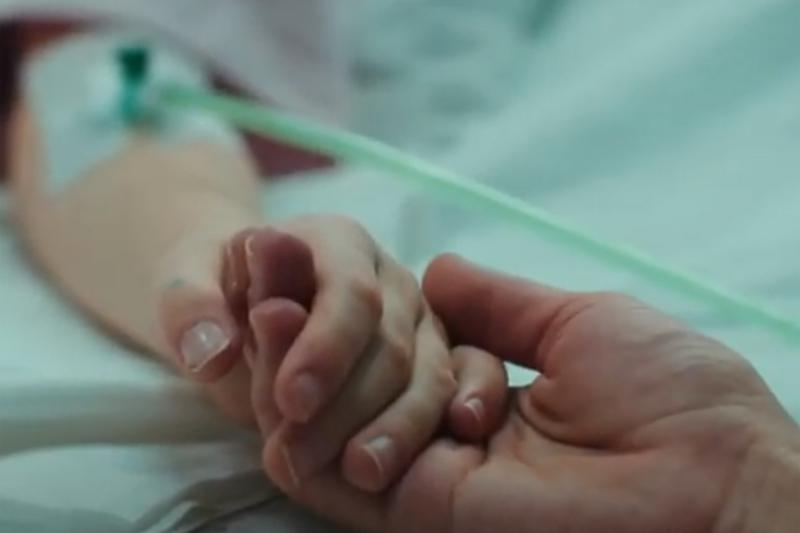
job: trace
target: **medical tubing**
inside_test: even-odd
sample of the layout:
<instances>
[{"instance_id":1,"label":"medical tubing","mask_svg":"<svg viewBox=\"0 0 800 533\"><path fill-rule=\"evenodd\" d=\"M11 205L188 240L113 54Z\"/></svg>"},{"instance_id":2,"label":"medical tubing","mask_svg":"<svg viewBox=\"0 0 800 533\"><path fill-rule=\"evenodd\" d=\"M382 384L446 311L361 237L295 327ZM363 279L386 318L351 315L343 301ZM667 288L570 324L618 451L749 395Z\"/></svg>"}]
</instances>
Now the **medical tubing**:
<instances>
[{"instance_id":1,"label":"medical tubing","mask_svg":"<svg viewBox=\"0 0 800 533\"><path fill-rule=\"evenodd\" d=\"M800 343L800 326L793 319L721 287L707 282L690 273L666 266L637 250L600 239L551 215L544 211L481 183L463 177L379 142L350 132L330 127L237 98L212 92L175 85L165 85L158 90L159 101L170 107L203 111L221 117L245 130L268 136L314 152L326 155L345 162L370 166L386 171L387 175L413 183L447 201L508 221L612 266L626 270L664 287L711 304L725 314L761 325L789 340Z\"/></svg>"}]
</instances>

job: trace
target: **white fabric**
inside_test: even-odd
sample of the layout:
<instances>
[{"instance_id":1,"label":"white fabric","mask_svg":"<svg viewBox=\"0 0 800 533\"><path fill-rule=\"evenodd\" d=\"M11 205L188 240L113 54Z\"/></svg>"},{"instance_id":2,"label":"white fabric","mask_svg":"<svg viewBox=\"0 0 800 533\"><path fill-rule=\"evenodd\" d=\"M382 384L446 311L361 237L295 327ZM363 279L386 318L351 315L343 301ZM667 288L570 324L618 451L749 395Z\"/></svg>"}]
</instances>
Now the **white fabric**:
<instances>
[{"instance_id":1,"label":"white fabric","mask_svg":"<svg viewBox=\"0 0 800 533\"><path fill-rule=\"evenodd\" d=\"M103 339L44 287L21 260L7 225L3 225L0 270L4 284L0 307L0 366L4 371L0 384L0 531L71 531L110 533L121 531L185 531L216 516L274 497L275 493L259 472L257 441L222 421L190 386L165 373L162 368ZM334 5L323 0L241 0L225 2L194 0L0 0L0 20L23 16L55 19L64 16L140 24L143 30L162 35L264 100L328 121L342 120L346 111L346 84L340 11L346 7L342 1Z\"/></svg>"},{"instance_id":2,"label":"white fabric","mask_svg":"<svg viewBox=\"0 0 800 533\"><path fill-rule=\"evenodd\" d=\"M275 491L267 485L257 467L258 444L253 437L223 421L196 389L148 358L129 351L102 336L55 296L24 261L7 222L0 223L0 271L3 281L0 308L0 531L116 533L178 531L218 515L274 496Z\"/></svg>"},{"instance_id":3,"label":"white fabric","mask_svg":"<svg viewBox=\"0 0 800 533\"><path fill-rule=\"evenodd\" d=\"M22 16L38 17L81 16L141 24L143 29L163 32L178 44L208 60L209 64L263 99L329 121L340 120L346 116L347 94L344 35L346 18L356 0L259 0L103 0L0 0L0 19Z\"/></svg>"},{"instance_id":4,"label":"white fabric","mask_svg":"<svg viewBox=\"0 0 800 533\"><path fill-rule=\"evenodd\" d=\"M800 186L800 54L800 3L790 0L727 2L716 0L567 2L545 1L532 4L510 0L494 3L446 1L433 8L422 0L399 3L387 1L375 16L390 16L395 23L389 33L372 23L358 60L372 72L381 54L388 59L360 90L365 129L380 124L385 136L448 167L487 182L613 241L630 244L674 265L688 269L800 319L800 245L796 220ZM756 327L724 319L704 304L676 297L626 273L615 271L527 233L418 198L407 201L405 228L416 228L415 248L406 259L420 269L434 253L449 248L484 263L561 286L589 289L618 289L631 292L676 314L734 346L751 359L794 416L800 419L800 349ZM472 96L471 106L455 109L441 104L443 87ZM403 101L398 112L389 105L405 94L414 96Z\"/></svg>"},{"instance_id":5,"label":"white fabric","mask_svg":"<svg viewBox=\"0 0 800 533\"><path fill-rule=\"evenodd\" d=\"M165 83L175 83L208 91L210 84L203 67L187 55L178 53L158 35L121 26L70 36L45 48L23 66L22 84L26 100L31 109L39 133L49 190L60 191L85 176L98 165L121 153L141 131L132 128L120 111L124 84L117 55L122 48L137 45L147 46L150 56L148 77L141 89L140 105L144 113L151 113L145 128L163 144L172 145L205 140L246 154L245 148L238 131L226 122L205 113L151 109L152 92Z\"/></svg>"},{"instance_id":6,"label":"white fabric","mask_svg":"<svg viewBox=\"0 0 800 533\"><path fill-rule=\"evenodd\" d=\"M376 2L364 19L355 71L361 86L355 102L362 128L515 194L612 239L627 242L800 317L796 218L800 167L800 54L800 4L792 0L754 0L733 3L721 0L607 0L603 2L501 0L485 2L459 0ZM0 460L0 488L5 499L16 499L13 516L36 516L46 504L61 525L80 520L124 520L127 527L158 509L185 510L170 495L194 485L198 494L226 495L230 489L202 491L202 478L225 478L253 467L252 455L219 453L236 443L195 444L222 439L229 427L206 435L200 419L222 423L193 401L190 389L155 366L101 338L64 306L22 265L5 227L0 255L3 292L0 301L0 363L9 397L0 403L1 442L7 442L6 424L25 422L28 412L42 419L41 400L62 408L46 421L62 416L134 419L130 434L118 435L122 424L105 424L97 440L126 440L141 430L152 438L183 419L186 446L86 445L25 452ZM625 273L615 271L523 232L429 201L368 171L273 186L267 204L274 217L307 211L331 211L334 194L336 209L356 216L417 272L438 250L454 250L490 265L566 287L627 290L675 313L748 355L795 418L800 418L800 351L756 327L726 320L701 303L675 297ZM115 394L135 394L143 408L130 401L104 402L111 383L130 384ZM242 517L227 532L256 533L263 524ZM52 379L84 398L70 404ZM52 498L47 484L52 481L65 490ZM274 530L305 531L288 521ZM89 412L101 401L107 412ZM161 413L154 421L141 413ZM52 429L54 440L64 432Z\"/></svg>"}]
</instances>

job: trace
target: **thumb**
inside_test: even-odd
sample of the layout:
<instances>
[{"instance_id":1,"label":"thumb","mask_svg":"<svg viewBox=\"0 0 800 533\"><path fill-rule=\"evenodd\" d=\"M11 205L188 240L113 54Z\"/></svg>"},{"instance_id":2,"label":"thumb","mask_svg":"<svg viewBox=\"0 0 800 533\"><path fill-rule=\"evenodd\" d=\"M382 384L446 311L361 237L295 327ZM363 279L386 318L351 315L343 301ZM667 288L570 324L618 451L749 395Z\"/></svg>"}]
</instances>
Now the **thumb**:
<instances>
[{"instance_id":1,"label":"thumb","mask_svg":"<svg viewBox=\"0 0 800 533\"><path fill-rule=\"evenodd\" d=\"M537 360L537 348L549 330L558 325L560 315L571 308L577 296L572 293L502 274L479 267L451 254L445 254L435 259L428 267L423 280L423 291L432 308L444 325L454 345L466 345L478 347L503 359L530 368L540 370Z\"/></svg>"}]
</instances>

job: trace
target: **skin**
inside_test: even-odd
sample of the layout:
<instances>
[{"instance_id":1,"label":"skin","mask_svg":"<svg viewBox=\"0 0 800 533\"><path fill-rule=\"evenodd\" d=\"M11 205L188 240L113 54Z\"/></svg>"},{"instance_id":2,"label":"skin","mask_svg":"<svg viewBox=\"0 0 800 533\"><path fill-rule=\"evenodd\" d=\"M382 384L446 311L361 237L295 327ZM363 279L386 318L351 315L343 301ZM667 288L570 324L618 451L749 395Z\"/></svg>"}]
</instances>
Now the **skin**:
<instances>
[{"instance_id":1,"label":"skin","mask_svg":"<svg viewBox=\"0 0 800 533\"><path fill-rule=\"evenodd\" d=\"M315 231L323 220L316 218L288 223L280 229L246 230L232 240L223 277L241 277L235 282L223 279L230 300L243 308L233 314L245 318L248 323L244 350L254 374L250 399L259 428L265 438L265 468L272 479L281 478L285 484L300 485L322 469L334 468L343 481L367 491L382 491L401 475L444 420L455 433L466 439L480 439L490 432L505 395L505 374L498 360L487 356L451 357L444 333L420 294L415 279L386 255L368 264L380 263L378 278L399 288L395 294L387 293L396 301L383 304L398 309L378 316L381 337L376 337L356 361L346 345L338 355L335 344L323 344L324 363L347 361L355 367L344 379L339 392L309 421L290 418L281 407L281 376L298 372L295 353L303 353L304 342L314 341L314 327L327 331L335 321L325 316L314 324L314 308L329 304L315 300L316 283L329 277L315 268L311 236L304 240L283 230L291 226L298 232ZM349 222L344 225L357 233L367 249L375 249L370 238L358 227ZM352 255L342 259L342 269L355 264ZM244 268L247 261L260 261L258 268ZM325 227L335 227L336 219L326 219ZM381 445L377 451L369 444L377 440ZM413 315L403 314L407 309L417 309ZM352 311L346 315L351 322L355 315ZM475 401L481 406L476 413Z\"/></svg>"},{"instance_id":2,"label":"skin","mask_svg":"<svg viewBox=\"0 0 800 533\"><path fill-rule=\"evenodd\" d=\"M800 484L798 429L754 370L735 352L633 299L616 294L572 293L479 269L449 255L432 262L424 282L424 292L455 342L475 346L542 373L529 386L515 391L490 439L481 444L465 444L451 438L438 438L422 452L392 492L369 496L321 477L313 487L290 491L295 497L347 525L365 531L414 531L469 532L504 531L540 533L573 532L736 533L754 531L794 532L798 513L794 499Z\"/></svg>"},{"instance_id":3,"label":"skin","mask_svg":"<svg viewBox=\"0 0 800 533\"><path fill-rule=\"evenodd\" d=\"M619 531L687 532L792 531L796 521L785 495L797 493L797 429L755 372L734 352L639 303L617 295L573 294L477 270L449 257L433 263L424 283L425 303L413 281L354 222L334 217L303 218L267 227L258 210L256 177L248 161L214 146L194 143L166 150L144 137L113 159L103 163L61 195L45 192L36 122L23 101L18 103L12 127L12 174L18 219L27 247L63 291L104 326L158 356L204 386L223 412L263 431L265 471L296 499L343 523L367 531ZM191 369L181 352L181 339L199 320L212 320L228 334L229 344L201 367ZM500 358L541 371L543 376L505 401ZM451 352L434 316L440 317L454 342L468 345ZM383 437L395 443L384 456L366 445ZM441 422L445 420L451 437L436 437Z\"/></svg>"},{"instance_id":4,"label":"skin","mask_svg":"<svg viewBox=\"0 0 800 533\"><path fill-rule=\"evenodd\" d=\"M381 249L359 224L341 216L302 216L279 224L267 224L260 209L258 176L247 156L203 141L166 146L142 132L126 148L55 194L48 187L36 117L23 99L16 103L10 127L10 172L16 222L29 254L64 294L106 330L162 360L205 389L221 411L234 420L261 431L265 439L278 430L281 450L291 450L303 477L340 459L347 446L347 477L353 484L377 490L394 481L436 430L460 391L444 332L437 326L414 278ZM259 305L276 299L293 304L293 310L303 314L302 324L282 354L263 365L270 330L282 328L281 317ZM218 346L200 361L187 357L186 338L201 322L216 327ZM375 439L391 444L386 464L381 464L367 445ZM65 35L56 32L27 49L31 55ZM489 375L464 383L476 391L496 378ZM334 447L310 447L314 441L334 443Z\"/></svg>"}]
</instances>

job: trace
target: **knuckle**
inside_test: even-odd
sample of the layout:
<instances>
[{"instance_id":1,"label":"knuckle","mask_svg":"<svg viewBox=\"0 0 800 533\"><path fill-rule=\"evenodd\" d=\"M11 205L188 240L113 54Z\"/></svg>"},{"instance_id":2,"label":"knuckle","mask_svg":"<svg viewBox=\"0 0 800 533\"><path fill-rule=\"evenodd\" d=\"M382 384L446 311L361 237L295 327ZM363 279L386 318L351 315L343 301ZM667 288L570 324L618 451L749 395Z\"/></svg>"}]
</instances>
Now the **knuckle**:
<instances>
[{"instance_id":1,"label":"knuckle","mask_svg":"<svg viewBox=\"0 0 800 533\"><path fill-rule=\"evenodd\" d=\"M422 300L419 284L415 276L408 270L398 265L398 284L402 292L414 307L417 307L421 304Z\"/></svg>"},{"instance_id":2,"label":"knuckle","mask_svg":"<svg viewBox=\"0 0 800 533\"><path fill-rule=\"evenodd\" d=\"M466 345L459 345L451 349L451 357L454 364L462 369L462 371L466 368L471 368L485 359L490 361L490 357L486 356L485 352L477 348Z\"/></svg>"},{"instance_id":3,"label":"knuckle","mask_svg":"<svg viewBox=\"0 0 800 533\"><path fill-rule=\"evenodd\" d=\"M456 395L458 388L458 382L450 365L440 364L433 371L431 376L435 389L445 398L449 399Z\"/></svg>"},{"instance_id":4,"label":"knuckle","mask_svg":"<svg viewBox=\"0 0 800 533\"><path fill-rule=\"evenodd\" d=\"M600 292L589 293L586 298L586 303L589 305L608 307L629 307L642 305L640 302L631 296L624 293L613 291L598 291Z\"/></svg>"},{"instance_id":5,"label":"knuckle","mask_svg":"<svg viewBox=\"0 0 800 533\"><path fill-rule=\"evenodd\" d=\"M385 426L380 430L384 433L392 435L393 439L398 445L398 452L403 453L413 452L425 444L440 422L442 403L438 397L434 396L423 390L416 390L409 393L404 399L402 410L396 411L391 419L385 420Z\"/></svg>"},{"instance_id":6,"label":"knuckle","mask_svg":"<svg viewBox=\"0 0 800 533\"><path fill-rule=\"evenodd\" d=\"M375 316L381 316L383 308L383 300L381 288L377 280L374 276L356 276L351 279L349 283L349 292Z\"/></svg>"},{"instance_id":7,"label":"knuckle","mask_svg":"<svg viewBox=\"0 0 800 533\"><path fill-rule=\"evenodd\" d=\"M413 350L409 343L403 341L396 336L384 334L384 352L393 372L400 376L403 381L408 381L411 377L413 365Z\"/></svg>"},{"instance_id":8,"label":"knuckle","mask_svg":"<svg viewBox=\"0 0 800 533\"><path fill-rule=\"evenodd\" d=\"M424 311L424 302L418 281L412 272L402 266L389 256L385 254L381 254L381 276L386 286L386 290L395 298L399 301L406 310L418 320Z\"/></svg>"}]
</instances>

